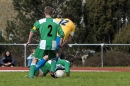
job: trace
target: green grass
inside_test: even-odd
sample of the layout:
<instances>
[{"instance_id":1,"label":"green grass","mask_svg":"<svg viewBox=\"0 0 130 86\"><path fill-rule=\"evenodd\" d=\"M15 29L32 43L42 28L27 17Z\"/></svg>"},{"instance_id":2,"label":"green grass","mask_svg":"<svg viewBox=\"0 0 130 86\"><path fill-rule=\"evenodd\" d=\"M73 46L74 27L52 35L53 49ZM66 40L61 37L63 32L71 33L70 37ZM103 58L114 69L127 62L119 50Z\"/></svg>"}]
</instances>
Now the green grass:
<instances>
[{"instance_id":1,"label":"green grass","mask_svg":"<svg viewBox=\"0 0 130 86\"><path fill-rule=\"evenodd\" d=\"M50 77L49 73L46 77L32 78L32 79L24 77L26 75L28 75L28 72L0 72L0 86L130 86L130 73L128 72L71 72L71 76L69 77L64 77L55 79L55 78Z\"/></svg>"}]
</instances>

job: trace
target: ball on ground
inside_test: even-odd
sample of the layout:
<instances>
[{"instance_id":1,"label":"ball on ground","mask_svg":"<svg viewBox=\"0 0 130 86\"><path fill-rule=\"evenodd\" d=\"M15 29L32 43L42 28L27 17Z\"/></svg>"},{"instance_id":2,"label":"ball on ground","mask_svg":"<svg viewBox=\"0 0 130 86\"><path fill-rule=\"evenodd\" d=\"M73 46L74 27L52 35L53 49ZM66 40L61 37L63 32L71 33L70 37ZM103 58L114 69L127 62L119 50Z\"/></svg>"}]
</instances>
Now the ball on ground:
<instances>
[{"instance_id":1,"label":"ball on ground","mask_svg":"<svg viewBox=\"0 0 130 86\"><path fill-rule=\"evenodd\" d=\"M59 77L63 77L64 75L64 70L58 70L55 72L55 76L59 78Z\"/></svg>"}]
</instances>

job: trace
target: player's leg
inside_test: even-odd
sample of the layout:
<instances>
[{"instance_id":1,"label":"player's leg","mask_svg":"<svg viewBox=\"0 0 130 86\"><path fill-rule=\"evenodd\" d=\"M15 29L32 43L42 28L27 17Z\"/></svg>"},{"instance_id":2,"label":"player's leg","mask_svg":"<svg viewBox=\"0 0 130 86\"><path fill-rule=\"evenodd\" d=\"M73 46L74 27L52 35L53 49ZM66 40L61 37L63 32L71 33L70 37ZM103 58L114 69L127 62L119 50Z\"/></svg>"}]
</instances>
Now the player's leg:
<instances>
[{"instance_id":1,"label":"player's leg","mask_svg":"<svg viewBox=\"0 0 130 86\"><path fill-rule=\"evenodd\" d=\"M37 47L34 54L34 58L33 58L29 72L29 78L33 78L34 77L35 67L36 69L36 64L38 59L42 59L44 51L40 49L38 48L40 47Z\"/></svg>"},{"instance_id":2,"label":"player's leg","mask_svg":"<svg viewBox=\"0 0 130 86\"><path fill-rule=\"evenodd\" d=\"M46 62L38 71L35 71L35 76L37 77L46 76L46 75L49 71L51 67L50 63Z\"/></svg>"},{"instance_id":3,"label":"player's leg","mask_svg":"<svg viewBox=\"0 0 130 86\"><path fill-rule=\"evenodd\" d=\"M56 38L56 48L57 52L56 59L56 63L58 61L59 55L58 53L59 49L60 37L58 35Z\"/></svg>"},{"instance_id":4,"label":"player's leg","mask_svg":"<svg viewBox=\"0 0 130 86\"><path fill-rule=\"evenodd\" d=\"M54 59L51 63L50 75L55 78L55 75L54 75L56 68L56 61Z\"/></svg>"},{"instance_id":5,"label":"player's leg","mask_svg":"<svg viewBox=\"0 0 130 86\"><path fill-rule=\"evenodd\" d=\"M47 73L49 73L51 66L51 64L47 62L46 61L45 65L40 68L42 70L43 74L43 76L46 76Z\"/></svg>"},{"instance_id":6,"label":"player's leg","mask_svg":"<svg viewBox=\"0 0 130 86\"><path fill-rule=\"evenodd\" d=\"M55 77L54 73L56 68L56 61L54 60L51 62L50 75L53 77ZM50 50L48 55L49 57L49 59L54 59L56 57L56 51L54 50Z\"/></svg>"},{"instance_id":7,"label":"player's leg","mask_svg":"<svg viewBox=\"0 0 130 86\"><path fill-rule=\"evenodd\" d=\"M60 38L58 35L56 38L56 50L59 50Z\"/></svg>"},{"instance_id":8,"label":"player's leg","mask_svg":"<svg viewBox=\"0 0 130 86\"><path fill-rule=\"evenodd\" d=\"M32 59L28 59L28 63L27 67L30 67L32 62Z\"/></svg>"},{"instance_id":9,"label":"player's leg","mask_svg":"<svg viewBox=\"0 0 130 86\"><path fill-rule=\"evenodd\" d=\"M46 62L48 58L48 55L46 55L40 60L38 60L35 70L36 71L40 69L38 68L41 68Z\"/></svg>"},{"instance_id":10,"label":"player's leg","mask_svg":"<svg viewBox=\"0 0 130 86\"><path fill-rule=\"evenodd\" d=\"M29 78L33 78L34 76L34 71L36 67L36 65L37 59L35 58L33 58L30 68L29 73Z\"/></svg>"},{"instance_id":11,"label":"player's leg","mask_svg":"<svg viewBox=\"0 0 130 86\"><path fill-rule=\"evenodd\" d=\"M54 73L56 69L56 61L54 59L51 63L51 72Z\"/></svg>"}]
</instances>

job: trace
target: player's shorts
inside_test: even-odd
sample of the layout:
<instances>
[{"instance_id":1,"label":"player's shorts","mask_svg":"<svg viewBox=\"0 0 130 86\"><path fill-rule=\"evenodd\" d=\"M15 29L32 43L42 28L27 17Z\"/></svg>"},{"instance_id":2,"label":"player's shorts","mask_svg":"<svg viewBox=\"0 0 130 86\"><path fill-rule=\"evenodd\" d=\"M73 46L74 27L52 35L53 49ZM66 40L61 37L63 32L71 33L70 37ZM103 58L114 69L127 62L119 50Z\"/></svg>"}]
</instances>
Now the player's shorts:
<instances>
[{"instance_id":1,"label":"player's shorts","mask_svg":"<svg viewBox=\"0 0 130 86\"><path fill-rule=\"evenodd\" d=\"M60 43L60 37L58 35L56 38L56 50L58 51L59 50L59 46L58 46Z\"/></svg>"},{"instance_id":2,"label":"player's shorts","mask_svg":"<svg viewBox=\"0 0 130 86\"><path fill-rule=\"evenodd\" d=\"M51 59L56 57L56 50L44 50L39 48L39 46L38 46L35 51L34 56L34 58L38 59L42 59L45 55L48 55L48 59Z\"/></svg>"}]
</instances>

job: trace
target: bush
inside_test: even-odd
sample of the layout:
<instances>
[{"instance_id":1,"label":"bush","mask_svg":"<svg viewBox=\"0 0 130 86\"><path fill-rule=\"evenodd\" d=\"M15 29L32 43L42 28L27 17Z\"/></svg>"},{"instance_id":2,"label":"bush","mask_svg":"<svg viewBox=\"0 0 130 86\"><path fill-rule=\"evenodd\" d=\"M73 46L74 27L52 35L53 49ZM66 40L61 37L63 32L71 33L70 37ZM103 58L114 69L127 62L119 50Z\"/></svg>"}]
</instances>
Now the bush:
<instances>
[{"instance_id":1,"label":"bush","mask_svg":"<svg viewBox=\"0 0 130 86\"><path fill-rule=\"evenodd\" d=\"M110 51L106 51L108 52L104 52L103 56L104 54L103 59L103 65L106 66L130 66L130 54L129 53L125 53L117 51L112 51L114 52ZM90 58L89 57L86 61L86 65L84 66L90 66L94 67L92 66L97 67L101 67L101 55L102 54L98 53L96 54Z\"/></svg>"}]
</instances>

